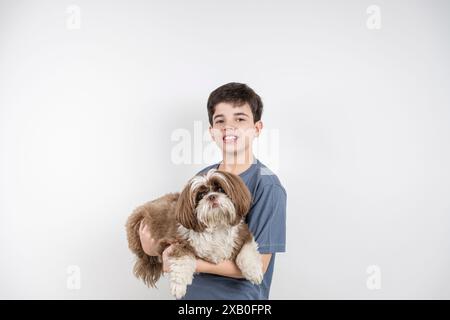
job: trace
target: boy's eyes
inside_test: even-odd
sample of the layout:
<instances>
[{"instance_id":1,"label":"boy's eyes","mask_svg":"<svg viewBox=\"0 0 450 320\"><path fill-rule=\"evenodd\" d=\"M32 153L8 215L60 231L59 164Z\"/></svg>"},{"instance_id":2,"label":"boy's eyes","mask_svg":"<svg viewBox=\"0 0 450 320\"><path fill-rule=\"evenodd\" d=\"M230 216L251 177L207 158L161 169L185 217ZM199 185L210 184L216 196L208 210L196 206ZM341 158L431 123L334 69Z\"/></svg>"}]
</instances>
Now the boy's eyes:
<instances>
[{"instance_id":1,"label":"boy's eyes","mask_svg":"<svg viewBox=\"0 0 450 320\"><path fill-rule=\"evenodd\" d=\"M245 119L243 118L237 118L236 121L239 122L245 121ZM218 120L214 123L218 124L216 123L222 123L225 121L221 120Z\"/></svg>"}]
</instances>

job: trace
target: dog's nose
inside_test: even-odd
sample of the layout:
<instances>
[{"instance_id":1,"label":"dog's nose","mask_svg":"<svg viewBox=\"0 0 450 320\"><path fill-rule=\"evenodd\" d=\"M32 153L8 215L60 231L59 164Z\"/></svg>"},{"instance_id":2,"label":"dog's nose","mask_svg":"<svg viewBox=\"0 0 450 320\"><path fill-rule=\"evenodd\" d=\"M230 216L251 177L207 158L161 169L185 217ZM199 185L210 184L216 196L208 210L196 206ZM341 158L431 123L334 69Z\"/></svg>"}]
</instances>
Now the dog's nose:
<instances>
[{"instance_id":1,"label":"dog's nose","mask_svg":"<svg viewBox=\"0 0 450 320\"><path fill-rule=\"evenodd\" d=\"M209 195L208 198L210 201L214 201L216 199L216 195L212 194L214 195Z\"/></svg>"}]
</instances>

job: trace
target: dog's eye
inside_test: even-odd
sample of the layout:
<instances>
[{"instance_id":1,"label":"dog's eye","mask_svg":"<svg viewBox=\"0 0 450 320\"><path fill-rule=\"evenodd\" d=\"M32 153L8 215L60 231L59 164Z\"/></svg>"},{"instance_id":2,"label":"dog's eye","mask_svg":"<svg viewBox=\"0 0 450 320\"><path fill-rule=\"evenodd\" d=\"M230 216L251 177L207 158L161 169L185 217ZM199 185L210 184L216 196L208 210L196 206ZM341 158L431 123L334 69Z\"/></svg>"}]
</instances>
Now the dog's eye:
<instances>
[{"instance_id":1,"label":"dog's eye","mask_svg":"<svg viewBox=\"0 0 450 320\"><path fill-rule=\"evenodd\" d=\"M225 193L224 192L223 188L219 187L217 188L217 192L221 193Z\"/></svg>"},{"instance_id":2,"label":"dog's eye","mask_svg":"<svg viewBox=\"0 0 450 320\"><path fill-rule=\"evenodd\" d=\"M202 192L198 193L196 198L197 202L201 200L204 196L206 193L205 192Z\"/></svg>"}]
</instances>

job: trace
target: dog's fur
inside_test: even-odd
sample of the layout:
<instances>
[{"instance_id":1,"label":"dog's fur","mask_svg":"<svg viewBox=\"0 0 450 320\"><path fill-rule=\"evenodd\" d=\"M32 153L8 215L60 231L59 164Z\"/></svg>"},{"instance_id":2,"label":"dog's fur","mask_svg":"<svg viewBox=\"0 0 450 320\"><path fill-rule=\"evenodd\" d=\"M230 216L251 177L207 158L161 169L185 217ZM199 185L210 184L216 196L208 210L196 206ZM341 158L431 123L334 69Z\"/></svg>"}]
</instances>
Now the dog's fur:
<instances>
[{"instance_id":1,"label":"dog's fur","mask_svg":"<svg viewBox=\"0 0 450 320\"><path fill-rule=\"evenodd\" d=\"M154 288L163 271L161 256L164 249L174 243L174 249L169 256L171 293L178 299L185 295L187 285L191 284L196 265L196 258L200 258L213 263L218 263L225 260L234 260L245 278L256 284L260 284L263 278L262 263L258 250L258 246L254 239L245 222L245 217L251 207L251 194L241 178L236 175L227 172L211 169L206 174L193 177L187 184L181 193L170 193L136 208L128 220L126 225L129 248L136 254L137 259L134 269L134 274L148 285ZM139 228L141 221L147 224L151 235L156 242L155 246L152 250L156 256L150 256L145 253L142 248L139 235Z\"/></svg>"}]
</instances>

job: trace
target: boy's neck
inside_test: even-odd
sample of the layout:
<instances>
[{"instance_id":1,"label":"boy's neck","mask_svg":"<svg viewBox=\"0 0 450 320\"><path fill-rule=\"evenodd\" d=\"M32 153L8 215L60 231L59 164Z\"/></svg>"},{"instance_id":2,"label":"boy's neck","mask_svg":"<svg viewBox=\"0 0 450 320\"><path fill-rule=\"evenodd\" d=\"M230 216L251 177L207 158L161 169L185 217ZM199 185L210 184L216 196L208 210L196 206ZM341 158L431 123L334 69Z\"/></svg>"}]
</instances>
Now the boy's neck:
<instances>
[{"instance_id":1,"label":"boy's neck","mask_svg":"<svg viewBox=\"0 0 450 320\"><path fill-rule=\"evenodd\" d=\"M223 154L223 159L218 168L218 170L220 170L231 173L237 175L238 175L247 170L252 165L255 160L253 155L252 153L251 153L244 158L236 155L230 156L227 154Z\"/></svg>"}]
</instances>

